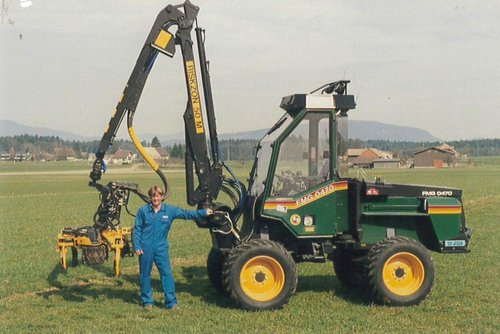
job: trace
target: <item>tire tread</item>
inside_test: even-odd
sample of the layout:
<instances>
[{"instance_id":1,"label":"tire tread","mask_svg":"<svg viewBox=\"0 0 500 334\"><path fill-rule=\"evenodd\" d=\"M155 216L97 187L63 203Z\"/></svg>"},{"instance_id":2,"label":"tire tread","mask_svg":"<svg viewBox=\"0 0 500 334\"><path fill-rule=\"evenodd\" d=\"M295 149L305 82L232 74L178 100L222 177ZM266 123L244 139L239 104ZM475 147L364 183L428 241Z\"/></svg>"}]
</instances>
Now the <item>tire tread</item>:
<instances>
[{"instance_id":1,"label":"tire tread","mask_svg":"<svg viewBox=\"0 0 500 334\"><path fill-rule=\"evenodd\" d=\"M249 310L280 309L284 307L289 301L291 297L295 292L298 284L298 275L292 275L291 289L283 299L277 304L263 307L259 306L257 302L250 304L242 301L236 290L236 287L240 282L234 282L231 274L234 267L243 254L255 248L265 249L268 250L273 249L281 254L293 267L293 272L296 273L295 262L284 246L277 242L269 240L258 239L254 239L240 245L229 252L226 258L223 271L224 283L228 293L232 300L240 307ZM286 276L286 280L291 278Z\"/></svg>"},{"instance_id":2,"label":"tire tread","mask_svg":"<svg viewBox=\"0 0 500 334\"><path fill-rule=\"evenodd\" d=\"M373 246L368 253L365 260L364 268L368 283L368 287L374 301L380 304L392 306L406 306L418 304L423 301L433 288L435 281L435 269L432 259L427 250L422 244L415 240L407 237L403 237L399 236L382 240ZM385 252L390 251L392 248L402 246L400 245L414 247L422 252L426 258L419 260L428 261L429 270L424 271L426 276L431 275L432 277L428 291L419 290L414 299L407 301L401 301L393 299L385 293L384 289L381 289L377 280L377 270L380 265L381 258L384 256ZM425 269L426 264L423 263ZM426 284L425 280L422 284Z\"/></svg>"}]
</instances>

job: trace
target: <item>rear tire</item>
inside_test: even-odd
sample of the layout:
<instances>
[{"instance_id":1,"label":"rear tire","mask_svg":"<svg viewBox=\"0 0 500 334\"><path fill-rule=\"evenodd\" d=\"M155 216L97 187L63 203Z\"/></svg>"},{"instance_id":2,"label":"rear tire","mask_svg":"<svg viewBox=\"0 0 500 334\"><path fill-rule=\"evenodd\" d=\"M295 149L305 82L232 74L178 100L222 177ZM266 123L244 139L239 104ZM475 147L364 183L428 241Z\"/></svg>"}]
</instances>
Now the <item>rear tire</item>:
<instances>
[{"instance_id":1,"label":"rear tire","mask_svg":"<svg viewBox=\"0 0 500 334\"><path fill-rule=\"evenodd\" d=\"M207 260L207 274L212 285L216 290L226 295L226 291L223 278L223 272L224 262L225 258L223 254L219 249L212 247L208 255Z\"/></svg>"},{"instance_id":2,"label":"rear tire","mask_svg":"<svg viewBox=\"0 0 500 334\"><path fill-rule=\"evenodd\" d=\"M366 288L367 284L367 279L366 274L364 268L364 262L365 256L362 254L357 254L352 251L340 251L334 255L334 260L333 265L336 275L337 279L345 286L350 289L359 288Z\"/></svg>"},{"instance_id":3,"label":"rear tire","mask_svg":"<svg viewBox=\"0 0 500 334\"><path fill-rule=\"evenodd\" d=\"M369 287L375 302L382 304L394 306L408 306L417 304L423 301L430 292L433 286L435 278L435 270L433 262L426 248L418 242L412 239L404 237L396 237L381 241L371 248L367 256L366 263Z\"/></svg>"},{"instance_id":4,"label":"rear tire","mask_svg":"<svg viewBox=\"0 0 500 334\"><path fill-rule=\"evenodd\" d=\"M267 240L252 240L236 247L229 253L225 262L223 274L228 293L235 303L244 309L251 310L266 310L283 308L288 302L295 291L297 286L297 278L295 262L286 249L279 243Z\"/></svg>"}]
</instances>

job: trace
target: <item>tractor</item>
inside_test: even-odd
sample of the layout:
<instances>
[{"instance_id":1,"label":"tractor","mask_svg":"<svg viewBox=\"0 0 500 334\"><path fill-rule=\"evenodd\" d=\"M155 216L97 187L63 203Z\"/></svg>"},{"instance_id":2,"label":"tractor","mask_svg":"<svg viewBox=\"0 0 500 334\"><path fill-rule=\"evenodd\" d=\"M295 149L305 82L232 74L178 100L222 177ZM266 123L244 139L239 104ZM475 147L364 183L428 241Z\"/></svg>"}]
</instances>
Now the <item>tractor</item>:
<instances>
[{"instance_id":1,"label":"tractor","mask_svg":"<svg viewBox=\"0 0 500 334\"><path fill-rule=\"evenodd\" d=\"M366 290L376 303L397 306L415 305L423 301L433 288L436 272L429 250L444 253L467 253L472 232L466 225L461 190L447 187L387 183L380 180L371 181L350 177L348 167L348 114L356 108L355 97L348 93L349 80L332 81L308 93L294 94L283 98L280 106L284 112L258 143L248 183L243 184L223 159L219 148L208 62L205 53L205 30L197 26L198 7L186 0L182 5L166 7L158 14L100 143L90 175L89 185L99 190L101 202L96 213L93 226L77 229L67 228L60 233L61 266L66 269L66 250L71 249L74 256L79 247L84 251L86 262L93 264L105 262L110 251L115 251L115 274L120 275L119 260L121 256L133 254L130 238L134 231L119 227L121 209L127 205L130 194L136 194L147 203L148 197L133 183L111 182L105 186L98 183L106 169L104 155L110 147L125 116L130 136L138 151L162 180L167 194L169 190L167 179L159 167L142 146L133 128L133 119L143 88L158 55L173 57L178 47L182 55L187 95L187 106L184 113L186 150L185 161L187 203L192 206L214 209L215 214L207 219L196 221L197 227L207 229L211 236L212 247L208 253L207 268L208 277L214 288L230 298L241 308L249 310L279 309L286 305L296 290L298 279L296 267L299 262L332 262L337 277L346 287ZM198 81L197 68L201 72L202 99ZM198 52L198 65L194 56L195 44ZM197 43L190 38L194 29Z\"/></svg>"}]
</instances>

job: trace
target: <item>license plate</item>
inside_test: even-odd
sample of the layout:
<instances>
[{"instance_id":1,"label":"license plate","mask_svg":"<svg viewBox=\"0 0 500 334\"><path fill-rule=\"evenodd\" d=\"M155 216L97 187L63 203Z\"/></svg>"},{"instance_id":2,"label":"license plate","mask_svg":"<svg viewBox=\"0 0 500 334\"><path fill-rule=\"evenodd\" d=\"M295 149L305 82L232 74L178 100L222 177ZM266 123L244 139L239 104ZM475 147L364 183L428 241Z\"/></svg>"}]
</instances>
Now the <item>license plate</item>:
<instances>
[{"instance_id":1,"label":"license plate","mask_svg":"<svg viewBox=\"0 0 500 334\"><path fill-rule=\"evenodd\" d=\"M466 245L466 241L464 240L446 240L445 243L445 247L465 247Z\"/></svg>"}]
</instances>

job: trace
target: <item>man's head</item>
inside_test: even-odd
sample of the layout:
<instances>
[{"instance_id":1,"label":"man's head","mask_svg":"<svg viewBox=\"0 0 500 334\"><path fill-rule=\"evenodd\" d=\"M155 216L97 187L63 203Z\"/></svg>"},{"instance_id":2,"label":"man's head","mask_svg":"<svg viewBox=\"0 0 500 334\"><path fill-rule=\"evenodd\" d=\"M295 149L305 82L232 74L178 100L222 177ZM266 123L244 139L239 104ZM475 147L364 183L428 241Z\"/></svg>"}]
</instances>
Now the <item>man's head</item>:
<instances>
[{"instance_id":1,"label":"man's head","mask_svg":"<svg viewBox=\"0 0 500 334\"><path fill-rule=\"evenodd\" d=\"M163 194L164 194L163 190L160 186L154 185L148 191L148 195L150 196L152 205L155 206L157 206L161 204L163 198Z\"/></svg>"}]
</instances>

